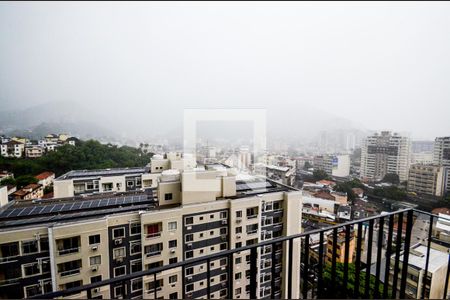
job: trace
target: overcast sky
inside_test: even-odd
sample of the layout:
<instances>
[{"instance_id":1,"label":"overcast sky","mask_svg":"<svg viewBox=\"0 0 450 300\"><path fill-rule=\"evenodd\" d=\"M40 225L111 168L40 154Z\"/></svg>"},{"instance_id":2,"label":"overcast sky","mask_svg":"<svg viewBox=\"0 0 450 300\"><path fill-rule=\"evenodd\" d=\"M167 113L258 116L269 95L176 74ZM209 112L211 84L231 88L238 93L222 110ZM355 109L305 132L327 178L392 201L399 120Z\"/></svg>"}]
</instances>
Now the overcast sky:
<instances>
[{"instance_id":1,"label":"overcast sky","mask_svg":"<svg viewBox=\"0 0 450 300\"><path fill-rule=\"evenodd\" d=\"M56 101L74 101L96 111L107 112L115 118L125 115L125 123L144 118L151 127L174 116L179 117L183 108L264 108L278 112L279 121L283 124L283 114L303 114L312 109L351 120L358 126L373 130L388 129L411 132L414 138L432 138L450 134L450 3L266 3L15 3L1 2L0 10L0 109L18 108Z\"/></svg>"}]
</instances>

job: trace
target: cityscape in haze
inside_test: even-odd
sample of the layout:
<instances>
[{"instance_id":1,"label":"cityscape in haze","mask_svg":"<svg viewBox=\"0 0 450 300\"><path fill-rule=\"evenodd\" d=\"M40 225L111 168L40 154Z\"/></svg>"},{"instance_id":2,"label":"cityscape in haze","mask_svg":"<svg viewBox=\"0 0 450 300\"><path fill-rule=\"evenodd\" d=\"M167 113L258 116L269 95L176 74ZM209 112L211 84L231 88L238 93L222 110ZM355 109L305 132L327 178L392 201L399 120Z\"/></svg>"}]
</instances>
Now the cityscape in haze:
<instances>
[{"instance_id":1,"label":"cityscape in haze","mask_svg":"<svg viewBox=\"0 0 450 300\"><path fill-rule=\"evenodd\" d=\"M448 299L450 295L450 84L450 6L448 2L172 2L4 2L0 2L0 299L424 299Z\"/></svg>"}]
</instances>

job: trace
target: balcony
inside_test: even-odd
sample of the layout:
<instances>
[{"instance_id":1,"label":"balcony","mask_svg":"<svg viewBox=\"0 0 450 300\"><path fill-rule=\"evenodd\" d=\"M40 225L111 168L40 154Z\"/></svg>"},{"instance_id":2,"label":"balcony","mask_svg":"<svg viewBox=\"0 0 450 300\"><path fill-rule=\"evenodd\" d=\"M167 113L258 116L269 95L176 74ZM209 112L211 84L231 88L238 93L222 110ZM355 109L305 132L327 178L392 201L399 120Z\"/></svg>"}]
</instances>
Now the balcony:
<instances>
[{"instance_id":1,"label":"balcony","mask_svg":"<svg viewBox=\"0 0 450 300\"><path fill-rule=\"evenodd\" d=\"M73 247L75 248L62 249L58 250L58 255L62 256L65 255L76 253L80 252L80 247Z\"/></svg>"},{"instance_id":2,"label":"balcony","mask_svg":"<svg viewBox=\"0 0 450 300\"><path fill-rule=\"evenodd\" d=\"M75 269L63 271L59 273L60 277L64 277L80 274L81 268L76 268L78 269Z\"/></svg>"},{"instance_id":3,"label":"balcony","mask_svg":"<svg viewBox=\"0 0 450 300\"><path fill-rule=\"evenodd\" d=\"M341 298L384 298L389 299L406 298L408 273L411 268L401 267L405 265L411 266L420 259L425 273L438 261L444 275L441 290L431 290L430 296L424 282L418 282L420 294L418 298L435 298L446 299L450 275L450 268L448 268L450 245L438 240L433 234L433 227L438 216L412 209L405 209L394 212L340 224L291 236L284 236L261 243L185 260L169 265L159 266L137 273L110 279L76 288L39 295L34 298L51 298L63 296L78 292L87 291L87 298L91 298L90 289L102 286L124 284L130 280L144 276L149 276L156 282L156 275L165 271L188 267L194 264L206 263L208 265L213 261L224 258L231 262L233 254L248 250L249 271L245 275L249 280L249 297L253 299L260 295L261 291L257 289L260 279L258 275L264 267L264 274L271 277L270 286L265 290L269 298L301 298L306 299ZM272 264L267 268L258 261L263 248L271 245ZM423 227L423 220L427 220L426 230L422 231L427 239L417 247L412 234L419 226ZM233 280L226 280L224 288L232 296L237 283ZM156 244L147 249L147 254L160 253L162 246ZM214 288L214 284L207 280L203 288L206 297L208 291ZM148 286L146 290L156 294L159 290L157 285ZM205 268L206 278L213 277L211 269ZM231 268L227 267L228 278L234 278ZM189 298L189 292L185 291L179 298ZM338 252L338 244L343 252ZM286 259L294 263L284 263ZM294 242L300 247L294 248ZM415 224L419 217L421 221ZM318 239L312 239L313 234ZM124 295L125 299L131 295ZM157 295L166 297L169 295Z\"/></svg>"}]
</instances>

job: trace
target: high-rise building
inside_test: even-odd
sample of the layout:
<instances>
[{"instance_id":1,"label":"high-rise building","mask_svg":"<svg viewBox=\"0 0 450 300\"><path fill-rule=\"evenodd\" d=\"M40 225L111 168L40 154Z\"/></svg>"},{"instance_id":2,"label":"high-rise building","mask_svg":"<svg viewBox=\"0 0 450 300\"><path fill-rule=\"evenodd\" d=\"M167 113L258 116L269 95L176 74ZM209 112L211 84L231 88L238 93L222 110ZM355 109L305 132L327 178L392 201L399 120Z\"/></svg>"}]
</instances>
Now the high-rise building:
<instances>
[{"instance_id":1,"label":"high-rise building","mask_svg":"<svg viewBox=\"0 0 450 300\"><path fill-rule=\"evenodd\" d=\"M350 172L350 155L321 155L319 156L315 156L313 161L314 165L314 169L322 170L326 172L327 174L338 177L345 177L349 176Z\"/></svg>"},{"instance_id":2,"label":"high-rise building","mask_svg":"<svg viewBox=\"0 0 450 300\"><path fill-rule=\"evenodd\" d=\"M398 174L400 181L406 181L408 178L409 165L410 159L410 137L402 136L396 133L392 133L388 131L383 131L379 134L377 133L366 138L363 142L361 153L361 170L360 175L362 179L377 181L382 179L387 174Z\"/></svg>"},{"instance_id":3,"label":"high-rise building","mask_svg":"<svg viewBox=\"0 0 450 300\"><path fill-rule=\"evenodd\" d=\"M444 189L446 193L450 193L450 136L448 137L436 137L434 145L434 163L440 166L444 166Z\"/></svg>"},{"instance_id":4,"label":"high-rise building","mask_svg":"<svg viewBox=\"0 0 450 300\"><path fill-rule=\"evenodd\" d=\"M206 166L202 171L165 170L159 175L157 193L152 189L69 198L38 200L34 203L13 201L0 209L0 298L25 298L123 276L133 273L246 246L283 236L299 234L301 230L301 192L268 180L247 175L237 175L230 169ZM243 250L232 255L210 260L208 267L206 261L195 262L182 268L178 267L150 276L138 277L123 284L111 284L90 290L93 298L148 298L180 299L184 297L193 298L249 298L250 286L250 250ZM258 276L257 283L257 298L267 298L274 294L276 298L287 298L285 292L288 264L295 270L300 270L300 257L296 254L291 262L284 249L285 245L281 242L266 246L257 253ZM294 272L290 280L299 282L300 272ZM296 253L300 252L300 240L293 241ZM299 287L295 287L291 297L299 298ZM86 291L70 297L86 299ZM233 292L229 294L228 283L233 280Z\"/></svg>"},{"instance_id":5,"label":"high-rise building","mask_svg":"<svg viewBox=\"0 0 450 300\"><path fill-rule=\"evenodd\" d=\"M415 192L421 194L426 194L440 197L443 195L444 181L444 174L442 166L434 165L429 165L415 164L410 167L407 188L408 192Z\"/></svg>"}]
</instances>

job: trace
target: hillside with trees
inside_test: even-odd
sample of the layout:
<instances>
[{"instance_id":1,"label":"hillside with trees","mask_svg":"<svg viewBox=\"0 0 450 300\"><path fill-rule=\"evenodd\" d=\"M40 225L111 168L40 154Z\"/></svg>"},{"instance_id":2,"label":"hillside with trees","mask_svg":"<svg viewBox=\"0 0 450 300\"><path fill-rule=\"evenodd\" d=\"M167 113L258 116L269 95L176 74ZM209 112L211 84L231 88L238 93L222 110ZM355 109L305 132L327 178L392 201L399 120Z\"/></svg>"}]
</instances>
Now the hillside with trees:
<instances>
[{"instance_id":1,"label":"hillside with trees","mask_svg":"<svg viewBox=\"0 0 450 300\"><path fill-rule=\"evenodd\" d=\"M8 158L0 157L0 170L7 170L14 173L15 177L26 175L35 175L44 171L52 171L59 176L71 170L82 169L116 168L119 167L142 167L149 163L153 154L141 149L127 146L123 146L119 147L111 144L103 144L94 140L82 141L76 146L66 145L57 148L57 151L50 152L39 158L32 159L22 158Z\"/></svg>"}]
</instances>

